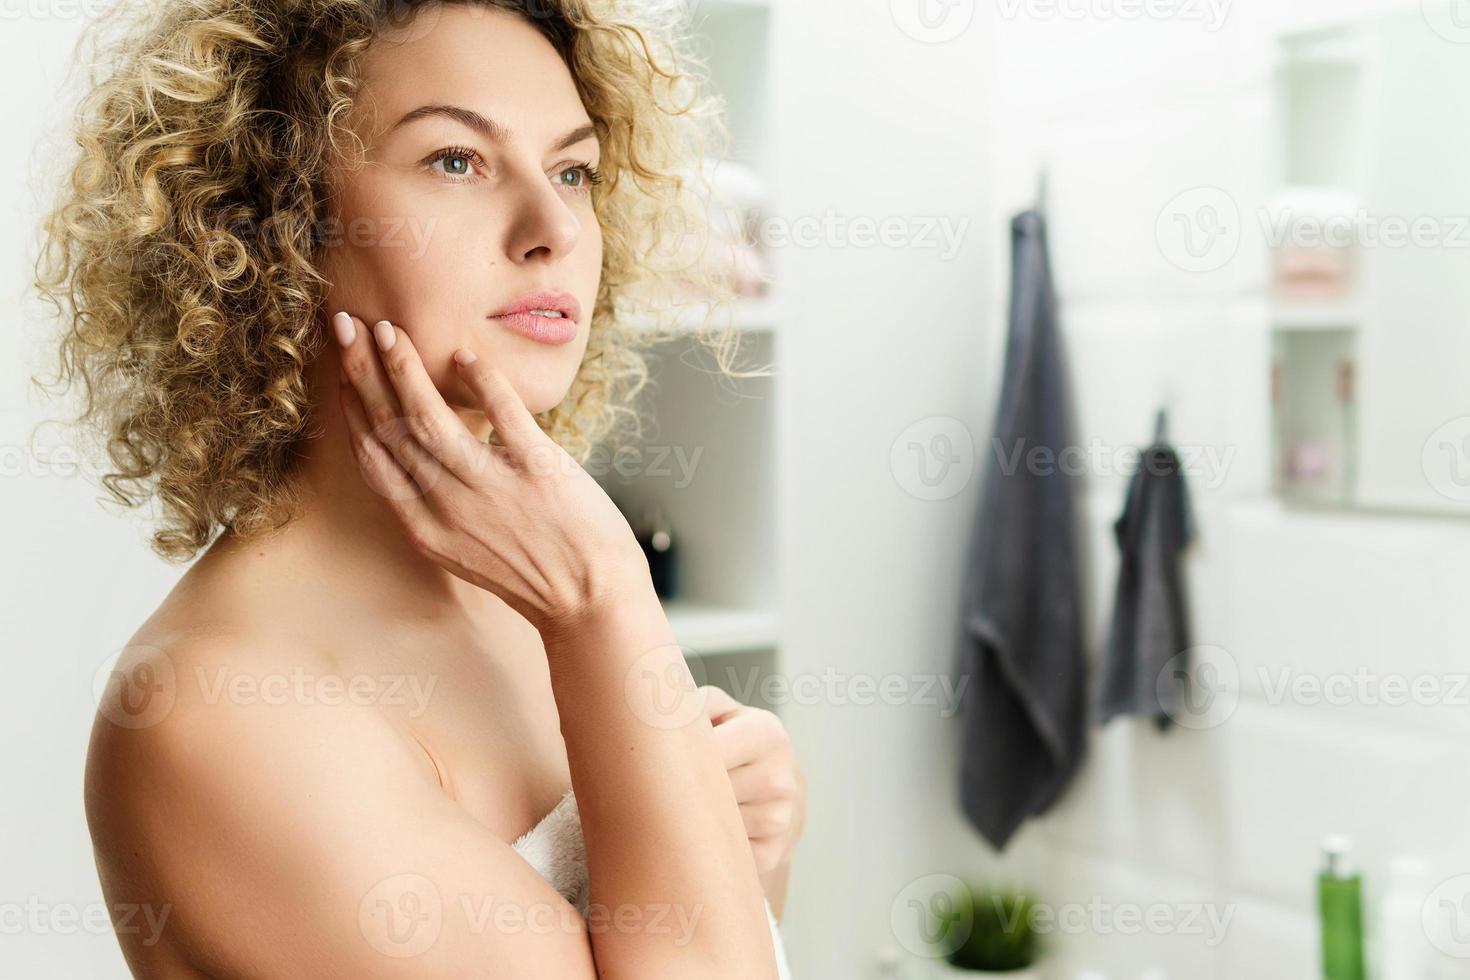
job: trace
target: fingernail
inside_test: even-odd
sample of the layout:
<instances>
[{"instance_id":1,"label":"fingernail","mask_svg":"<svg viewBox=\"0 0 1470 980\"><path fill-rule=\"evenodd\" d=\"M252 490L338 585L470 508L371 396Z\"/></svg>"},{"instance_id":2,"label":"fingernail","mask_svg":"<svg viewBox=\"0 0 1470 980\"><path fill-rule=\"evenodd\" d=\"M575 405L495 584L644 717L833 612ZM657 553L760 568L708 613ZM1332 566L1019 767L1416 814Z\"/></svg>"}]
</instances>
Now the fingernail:
<instances>
[{"instance_id":1,"label":"fingernail","mask_svg":"<svg viewBox=\"0 0 1470 980\"><path fill-rule=\"evenodd\" d=\"M379 348L385 351L392 348L396 339L396 334L392 325L388 321L384 320L375 324L374 332Z\"/></svg>"},{"instance_id":2,"label":"fingernail","mask_svg":"<svg viewBox=\"0 0 1470 980\"><path fill-rule=\"evenodd\" d=\"M345 347L350 345L355 337L355 329L350 315L344 311L335 314L332 320L337 337L341 346Z\"/></svg>"},{"instance_id":3,"label":"fingernail","mask_svg":"<svg viewBox=\"0 0 1470 980\"><path fill-rule=\"evenodd\" d=\"M460 348L454 355L455 360L462 365L467 365L476 361L477 357L474 352L466 348Z\"/></svg>"}]
</instances>

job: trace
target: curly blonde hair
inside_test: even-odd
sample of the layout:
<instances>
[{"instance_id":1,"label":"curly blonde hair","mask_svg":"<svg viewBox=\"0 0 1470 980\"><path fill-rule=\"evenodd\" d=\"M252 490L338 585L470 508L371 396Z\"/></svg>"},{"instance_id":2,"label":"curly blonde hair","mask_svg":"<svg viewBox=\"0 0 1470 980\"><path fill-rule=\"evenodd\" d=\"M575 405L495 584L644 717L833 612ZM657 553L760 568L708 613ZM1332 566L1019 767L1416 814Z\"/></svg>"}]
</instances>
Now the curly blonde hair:
<instances>
[{"instance_id":1,"label":"curly blonde hair","mask_svg":"<svg viewBox=\"0 0 1470 980\"><path fill-rule=\"evenodd\" d=\"M711 189L699 166L713 140L720 159L728 145L720 100L704 92L698 58L686 48L684 4L593 0L174 0L130 0L90 25L77 50L89 76L71 128L79 151L45 219L34 284L63 320L56 381L82 380L87 398L73 422L96 438L113 469L100 482L126 508L154 500L161 506L151 546L166 561L192 559L222 528L244 538L278 529L295 517L300 501L291 479L299 444L312 434L315 412L305 375L326 342L318 320L329 284L318 272L334 168L358 166L364 148L349 124L359 106L360 57L375 41L441 2L483 4L521 13L552 41L568 66L601 142L604 182L594 188L593 204L604 235L602 274L585 358L564 402L537 417L542 428L581 463L599 443L642 431L634 397L649 383L648 348L674 335L680 304L693 297L710 305L696 335L715 350L720 371L734 378L735 329L711 329L733 296L728 280L669 240L707 242Z\"/></svg>"}]
</instances>

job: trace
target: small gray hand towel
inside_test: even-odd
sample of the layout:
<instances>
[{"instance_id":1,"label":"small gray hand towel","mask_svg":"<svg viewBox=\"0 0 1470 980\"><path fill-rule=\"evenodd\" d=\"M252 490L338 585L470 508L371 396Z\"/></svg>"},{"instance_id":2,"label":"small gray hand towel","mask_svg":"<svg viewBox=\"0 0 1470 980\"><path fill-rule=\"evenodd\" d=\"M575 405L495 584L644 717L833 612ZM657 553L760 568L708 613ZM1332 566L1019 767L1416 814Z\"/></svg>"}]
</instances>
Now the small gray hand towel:
<instances>
[{"instance_id":1,"label":"small gray hand towel","mask_svg":"<svg viewBox=\"0 0 1470 980\"><path fill-rule=\"evenodd\" d=\"M959 678L970 677L960 697L961 733L960 801L967 818L994 847L1002 850L1026 817L1044 812L1059 796L1082 759L1086 726L1086 668L1074 507L1078 476L1067 464L1063 450L1074 446L1068 393L1042 214L1032 209L1013 218L1011 292L1004 374L983 494L968 553L956 666Z\"/></svg>"},{"instance_id":2,"label":"small gray hand towel","mask_svg":"<svg viewBox=\"0 0 1470 980\"><path fill-rule=\"evenodd\" d=\"M1129 487L1124 510L1113 526L1121 557L1113 616L1098 689L1098 724L1124 713L1151 716L1159 730L1167 730L1183 709L1190 664L1186 663L1191 644L1180 556L1194 536L1186 484L1177 452L1164 441L1164 419L1161 413L1155 441L1143 452Z\"/></svg>"}]
</instances>

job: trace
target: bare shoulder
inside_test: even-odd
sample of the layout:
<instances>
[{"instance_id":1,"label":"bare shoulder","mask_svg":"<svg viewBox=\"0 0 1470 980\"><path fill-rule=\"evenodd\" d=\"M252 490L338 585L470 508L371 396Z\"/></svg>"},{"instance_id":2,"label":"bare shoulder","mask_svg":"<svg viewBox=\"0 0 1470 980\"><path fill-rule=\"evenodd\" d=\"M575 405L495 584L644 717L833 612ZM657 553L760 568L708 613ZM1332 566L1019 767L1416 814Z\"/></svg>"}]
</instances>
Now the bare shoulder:
<instances>
[{"instance_id":1,"label":"bare shoulder","mask_svg":"<svg viewBox=\"0 0 1470 980\"><path fill-rule=\"evenodd\" d=\"M381 765L423 775L425 768L395 728L379 713L352 699L332 657L303 642L291 642L266 634L228 633L163 638L142 633L132 640L111 667L100 693L87 757L86 786L88 816L103 825L113 819L184 820L189 815L146 804L162 795L197 788L253 800L263 787L288 785L313 776L313 766L331 759L335 746L350 746L355 755L369 755Z\"/></svg>"},{"instance_id":2,"label":"bare shoulder","mask_svg":"<svg viewBox=\"0 0 1470 980\"><path fill-rule=\"evenodd\" d=\"M516 853L441 791L429 757L370 699L352 697L334 652L318 642L288 638L279 627L232 629L195 620L183 628L155 617L132 640L112 670L94 721L85 775L85 805L101 883L125 954L136 977L369 975L386 977L479 976L492 960L516 967L507 975L592 977L588 938L577 912ZM544 910L576 928L540 933L501 933L460 912L492 897ZM427 939L399 921L397 909L422 905L440 910ZM125 934L116 914L119 909L146 910L162 928Z\"/></svg>"},{"instance_id":3,"label":"bare shoulder","mask_svg":"<svg viewBox=\"0 0 1470 980\"><path fill-rule=\"evenodd\" d=\"M123 650L101 694L88 749L84 786L86 812L101 881L110 908L140 910L167 924L156 948L141 947L141 938L118 931L127 957L153 961L179 955L178 945L218 948L229 940L216 926L234 916L222 907L222 897L241 887L243 877L270 869L238 863L237 858L257 856L260 834L290 832L304 853L353 841L340 839L341 827L319 820L307 800L335 791L332 782L344 775L406 787L424 781L425 768L381 715L361 706L315 702L292 687L292 677L324 676L331 663L310 649L287 650L269 636L241 634L163 639L143 633Z\"/></svg>"}]
</instances>

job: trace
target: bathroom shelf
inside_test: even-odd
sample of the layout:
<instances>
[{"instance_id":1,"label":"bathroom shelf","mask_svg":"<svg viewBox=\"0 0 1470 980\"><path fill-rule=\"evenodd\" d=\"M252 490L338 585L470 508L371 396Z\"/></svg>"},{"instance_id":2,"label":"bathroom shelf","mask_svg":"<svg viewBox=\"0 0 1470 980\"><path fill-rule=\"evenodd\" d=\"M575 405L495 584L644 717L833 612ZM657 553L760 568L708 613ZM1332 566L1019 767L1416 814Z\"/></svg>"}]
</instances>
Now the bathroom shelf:
<instances>
[{"instance_id":1,"label":"bathroom shelf","mask_svg":"<svg viewBox=\"0 0 1470 980\"><path fill-rule=\"evenodd\" d=\"M729 607L671 599L663 605L678 642L688 655L702 656L749 650L774 648L778 641L778 621L773 610Z\"/></svg>"},{"instance_id":2,"label":"bathroom shelf","mask_svg":"<svg viewBox=\"0 0 1470 980\"><path fill-rule=\"evenodd\" d=\"M736 679L780 674L782 654L777 619L776 516L777 456L776 411L781 386L777 350L785 297L782 285L761 274L767 295L737 298L715 310L698 295L655 316L628 309L623 320L630 328L657 332L671 342L652 345L645 360L650 373L638 407L644 421L636 444L620 447L617 466L600 467L594 475L630 521L643 529L656 522L672 536L674 594L664 605L675 637L688 659L707 665L710 683L730 683L725 689L738 699L765 697ZM708 68L709 92L719 97L731 137L726 158L747 170L752 186L769 184L773 133L769 77L775 4L750 0L689 0L692 54ZM709 332L738 331L732 378L722 373L705 350L685 350L709 318ZM760 194L735 195L760 210ZM722 271L734 273L733 264L714 262Z\"/></svg>"},{"instance_id":3,"label":"bathroom shelf","mask_svg":"<svg viewBox=\"0 0 1470 980\"><path fill-rule=\"evenodd\" d=\"M1321 276L1320 286L1335 285L1336 293L1319 297L1285 295L1302 284L1274 282L1268 292L1271 370L1271 446L1273 491L1290 506L1351 506L1357 497L1361 434L1359 422L1362 361L1374 324L1376 306L1374 266L1380 257L1361 249L1355 239L1339 245L1287 240L1278 245L1272 260L1278 275L1288 266ZM1272 175L1273 200L1289 201L1304 220L1350 220L1361 210L1372 189L1371 147L1375 146L1380 116L1374 94L1383 88L1377 45L1371 32L1355 21L1284 35L1276 54L1274 108L1277 171Z\"/></svg>"},{"instance_id":4,"label":"bathroom shelf","mask_svg":"<svg viewBox=\"0 0 1470 980\"><path fill-rule=\"evenodd\" d=\"M1270 311L1270 322L1276 330L1338 330L1351 329L1362 322L1364 314L1362 307L1356 303L1288 303L1282 302L1273 306Z\"/></svg>"}]
</instances>

